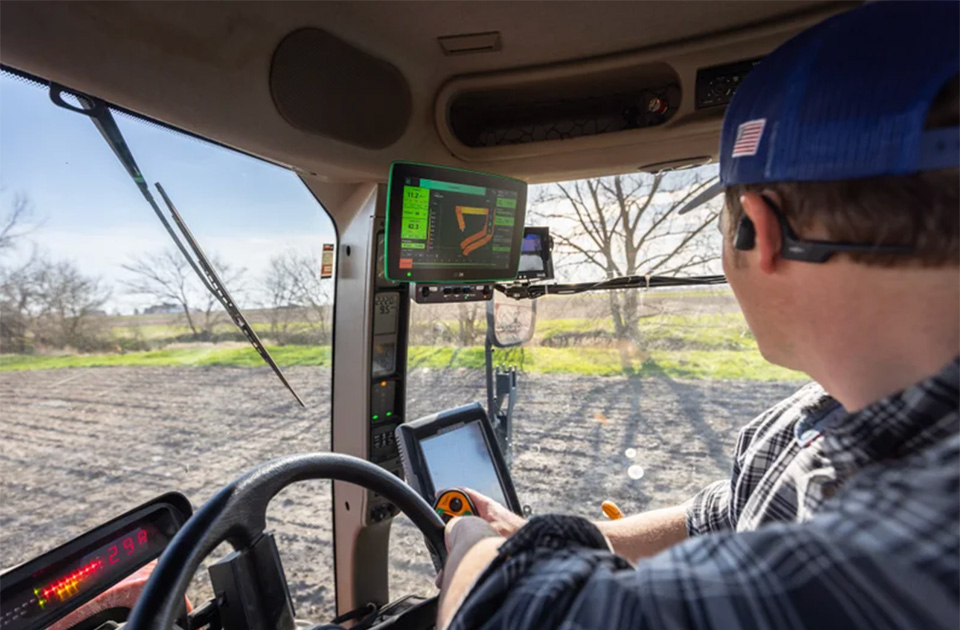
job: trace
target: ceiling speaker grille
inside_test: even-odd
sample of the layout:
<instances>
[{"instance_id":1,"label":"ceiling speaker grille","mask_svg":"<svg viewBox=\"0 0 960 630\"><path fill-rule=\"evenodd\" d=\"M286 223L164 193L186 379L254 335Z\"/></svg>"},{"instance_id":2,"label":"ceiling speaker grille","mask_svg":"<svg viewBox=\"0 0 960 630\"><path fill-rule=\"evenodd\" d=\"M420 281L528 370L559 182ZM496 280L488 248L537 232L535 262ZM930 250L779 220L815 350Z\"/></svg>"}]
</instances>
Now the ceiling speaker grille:
<instances>
[{"instance_id":1,"label":"ceiling speaker grille","mask_svg":"<svg viewBox=\"0 0 960 630\"><path fill-rule=\"evenodd\" d=\"M403 134L409 122L412 108L410 91L407 81L395 66L369 54L320 29L309 28L292 32L277 47L271 64L270 88L276 107L285 120L295 128L336 140L370 149L382 149L395 143Z\"/></svg>"}]
</instances>

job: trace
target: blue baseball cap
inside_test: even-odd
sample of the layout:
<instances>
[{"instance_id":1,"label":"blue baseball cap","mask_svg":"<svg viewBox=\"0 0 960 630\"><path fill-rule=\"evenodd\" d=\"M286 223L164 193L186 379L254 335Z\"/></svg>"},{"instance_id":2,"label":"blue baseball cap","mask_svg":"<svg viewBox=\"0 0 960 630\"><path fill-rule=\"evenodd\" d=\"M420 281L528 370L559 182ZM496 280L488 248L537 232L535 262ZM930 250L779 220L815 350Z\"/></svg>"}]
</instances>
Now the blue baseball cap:
<instances>
[{"instance_id":1,"label":"blue baseball cap","mask_svg":"<svg viewBox=\"0 0 960 630\"><path fill-rule=\"evenodd\" d=\"M887 0L875 2L833 17L797 35L766 57L752 70L735 93L724 118L720 150L720 181L685 207L681 213L692 209L731 185L770 182L846 180L886 175L899 175L960 166L960 128L923 129L932 102L947 82L960 73L960 3L954 1L902 2Z\"/></svg>"}]
</instances>

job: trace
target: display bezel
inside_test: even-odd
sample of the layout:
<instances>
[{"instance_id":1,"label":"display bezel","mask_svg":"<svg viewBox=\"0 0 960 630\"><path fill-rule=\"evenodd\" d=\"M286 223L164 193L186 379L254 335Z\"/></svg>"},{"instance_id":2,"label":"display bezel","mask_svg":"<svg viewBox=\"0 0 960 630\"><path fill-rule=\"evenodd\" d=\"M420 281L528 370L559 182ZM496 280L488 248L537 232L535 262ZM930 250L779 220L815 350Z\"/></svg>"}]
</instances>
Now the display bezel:
<instances>
[{"instance_id":1,"label":"display bezel","mask_svg":"<svg viewBox=\"0 0 960 630\"><path fill-rule=\"evenodd\" d=\"M400 161L396 161L391 164L387 187L386 210L385 272L388 279L394 282L414 282L428 284L453 284L503 281L515 279L519 262L527 200L527 182L506 176L456 168ZM403 182L406 177L412 177L509 190L517 193L517 209L508 267L460 268L425 268L405 270L399 268L399 255L392 261L390 252L399 252L401 239L403 191Z\"/></svg>"},{"instance_id":2,"label":"display bezel","mask_svg":"<svg viewBox=\"0 0 960 630\"><path fill-rule=\"evenodd\" d=\"M475 403L431 415L412 422L399 425L395 432L408 484L429 503L433 504L436 492L445 488L435 488L429 470L421 444L422 441L457 429L475 421L479 424L508 508L518 515L522 515L522 509L507 466L499 447L498 441L485 411L479 403Z\"/></svg>"},{"instance_id":3,"label":"display bezel","mask_svg":"<svg viewBox=\"0 0 960 630\"><path fill-rule=\"evenodd\" d=\"M192 514L192 508L188 499L180 493L172 492L158 497L95 528L60 546L10 569L0 574L0 600L4 593L16 594L22 590L24 583L29 586L61 571L78 559L102 546L137 524L161 512L169 516L169 531L162 532L171 539ZM161 549L155 555L145 556L140 563L130 565L116 575L116 579L78 595L67 604L51 609L48 613L33 618L25 627L29 630L43 628L67 615L96 597L161 555Z\"/></svg>"}]
</instances>

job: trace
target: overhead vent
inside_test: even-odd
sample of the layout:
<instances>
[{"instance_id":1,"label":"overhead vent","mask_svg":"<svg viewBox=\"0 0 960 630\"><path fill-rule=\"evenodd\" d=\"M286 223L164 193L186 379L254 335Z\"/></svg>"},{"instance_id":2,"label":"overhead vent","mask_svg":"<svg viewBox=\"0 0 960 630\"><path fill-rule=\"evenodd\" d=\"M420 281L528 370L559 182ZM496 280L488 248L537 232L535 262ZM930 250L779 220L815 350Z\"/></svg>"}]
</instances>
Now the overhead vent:
<instances>
[{"instance_id":1,"label":"overhead vent","mask_svg":"<svg viewBox=\"0 0 960 630\"><path fill-rule=\"evenodd\" d=\"M445 36L437 38L444 55L456 55L495 52L501 50L501 36L498 31L480 33Z\"/></svg>"},{"instance_id":2,"label":"overhead vent","mask_svg":"<svg viewBox=\"0 0 960 630\"><path fill-rule=\"evenodd\" d=\"M410 120L412 105L408 83L396 67L320 29L307 28L295 31L282 40L273 56L270 75L270 89L277 109L287 122L298 129L365 148L382 149L396 142L403 134Z\"/></svg>"},{"instance_id":3,"label":"overhead vent","mask_svg":"<svg viewBox=\"0 0 960 630\"><path fill-rule=\"evenodd\" d=\"M448 122L455 137L466 147L490 147L562 140L613 133L662 125L673 116L680 104L681 94L677 77L668 65L656 63L597 72L502 84L481 89L461 91L453 96L448 107Z\"/></svg>"}]
</instances>

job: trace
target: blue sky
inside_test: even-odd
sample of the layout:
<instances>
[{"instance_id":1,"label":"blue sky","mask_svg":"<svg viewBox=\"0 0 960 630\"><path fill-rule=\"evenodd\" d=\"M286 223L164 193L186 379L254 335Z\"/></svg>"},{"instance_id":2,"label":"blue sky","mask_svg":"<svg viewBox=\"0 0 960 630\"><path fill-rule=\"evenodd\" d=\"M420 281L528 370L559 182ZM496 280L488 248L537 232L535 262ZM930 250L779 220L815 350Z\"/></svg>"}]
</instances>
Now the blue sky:
<instances>
[{"instance_id":1,"label":"blue sky","mask_svg":"<svg viewBox=\"0 0 960 630\"><path fill-rule=\"evenodd\" d=\"M52 105L45 90L6 75L0 75L0 207L5 214L17 193L28 196L41 225L29 238L51 257L72 259L85 273L99 276L113 284L125 274L118 266L141 252L161 250L171 244L155 215L92 123L87 118ZM208 254L217 254L232 264L245 267L252 277L262 273L270 257L290 248L318 254L323 242L334 242L333 224L314 197L294 173L251 157L118 114L118 124L148 182L161 182ZM125 311L152 302L116 291L110 307ZM22 247L21 256L30 248Z\"/></svg>"},{"instance_id":2,"label":"blue sky","mask_svg":"<svg viewBox=\"0 0 960 630\"><path fill-rule=\"evenodd\" d=\"M89 119L51 104L46 90L5 74L0 77L0 217L7 212L16 194L27 195L41 224L18 254L22 259L35 246L52 258L73 260L85 274L98 276L115 288L107 310L128 313L156 302L152 297L128 295L119 284L127 274L120 266L138 255L171 247L170 239L128 175ZM233 266L246 269L246 293L230 286L242 307L257 306L258 294L253 290L272 257L290 249L319 258L323 242L336 242L332 222L306 187L293 172L239 153L119 114L115 118L149 184L160 181L206 251ZM576 269L558 265L558 279L585 280L597 277L600 272L592 267ZM715 175L716 164L698 169L705 175ZM682 193L662 193L664 204ZM543 208L571 212L562 204ZM15 264L15 255L0 264ZM677 177L689 177L692 171L677 173ZM530 199L537 199L537 189L532 189ZM554 224L561 231L570 226ZM698 222L694 213L688 222Z\"/></svg>"}]
</instances>

